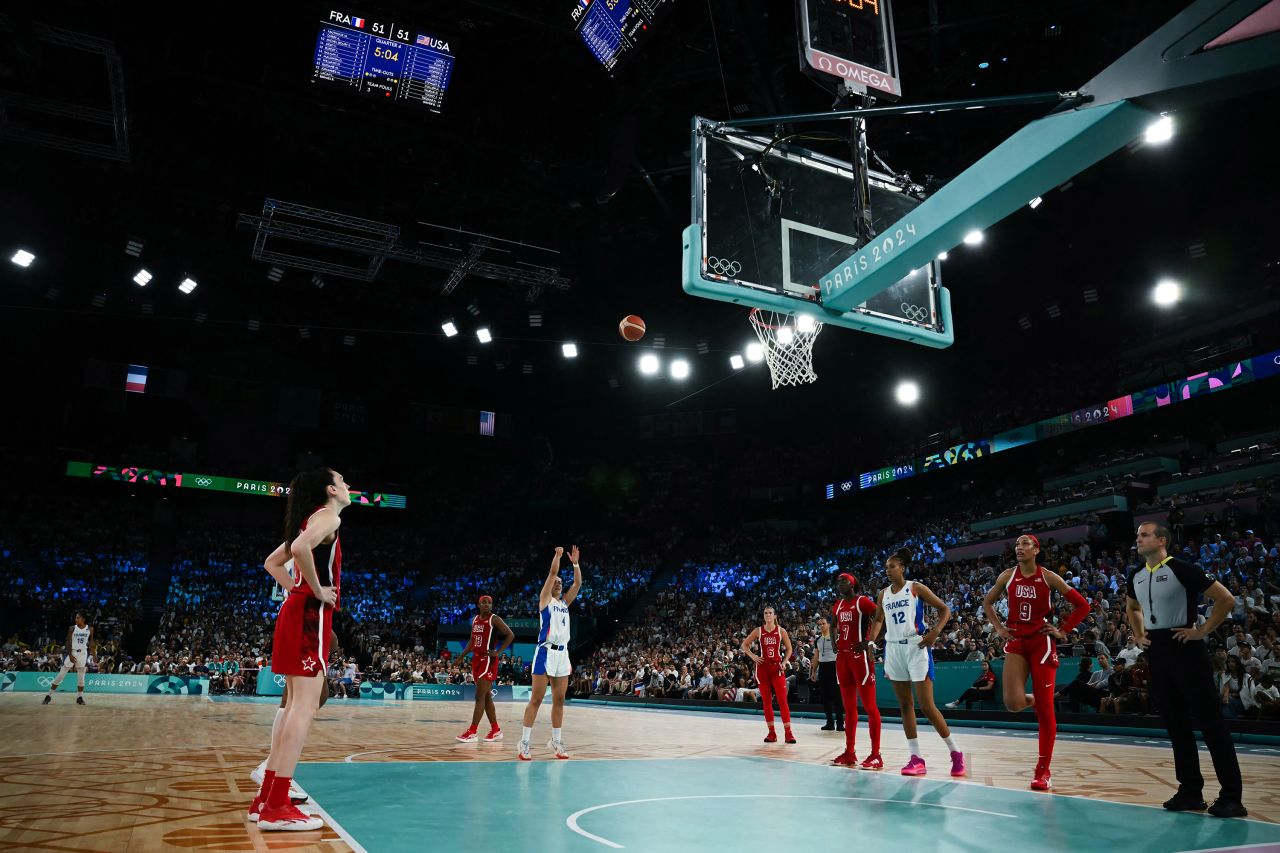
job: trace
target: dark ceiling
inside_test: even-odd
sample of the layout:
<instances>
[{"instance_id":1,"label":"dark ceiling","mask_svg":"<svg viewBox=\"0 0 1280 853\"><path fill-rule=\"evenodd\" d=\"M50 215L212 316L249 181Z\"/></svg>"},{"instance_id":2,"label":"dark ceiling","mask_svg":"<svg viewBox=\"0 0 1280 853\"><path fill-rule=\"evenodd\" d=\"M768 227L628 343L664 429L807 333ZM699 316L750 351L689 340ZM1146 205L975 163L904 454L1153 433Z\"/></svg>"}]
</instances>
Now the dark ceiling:
<instances>
[{"instance_id":1,"label":"dark ceiling","mask_svg":"<svg viewBox=\"0 0 1280 853\"><path fill-rule=\"evenodd\" d=\"M733 376L727 358L750 337L743 310L684 296L679 283L680 233L689 220L689 120L694 114L726 118L828 109L833 96L799 72L791 1L681 0L633 62L611 78L597 66L571 29L572 0L519 5L495 0L454 0L448 3L387 2L349 10L373 18L397 18L448 37L458 60L442 114L317 90L309 76L318 23L328 6L301 4L226 4L146 16L124 3L7 4L9 26L0 31L0 89L110 107L102 62L74 62L31 36L37 21L108 39L120 53L130 152L126 162L0 139L3 248L29 247L39 259L28 271L4 263L0 312L10 355L45 348L38 370L78 383L85 358L358 386L368 394L532 412L552 401L638 412L677 408L762 408L839 434L852 415L863 429L931 431L962 417L965 401L1043 370L1068 386L1114 385L1124 350L1219 319L1226 325L1214 334L1266 333L1277 324L1241 316L1274 299L1280 229L1275 215L1274 92L1177 116L1178 136L1165 148L1121 152L992 230L981 249L955 251L945 269L956 310L957 346L933 352L832 328L817 343L818 384L805 390L771 392L761 368ZM1074 89L1115 59L1181 6L1164 2L911 1L895 9L905 102ZM448 272L389 260L371 283L332 277L316 289L310 271L291 269L273 283L236 214L259 214L268 197L398 225L403 245L418 245L430 223L556 249L569 290L541 292L472 276L442 296ZM870 144L891 166L917 177L952 177L1044 108L872 120ZM621 342L615 324L630 312L643 316L668 349L685 348L695 371L689 381L643 380L634 367L640 346ZM908 423L888 412L889 379L916 376L931 396ZM1190 291L1183 310L1156 317L1146 293L1159 275L1178 275ZM129 281L141 262L157 277L144 291ZM130 234L146 242L141 261L123 254ZM558 345L568 339L580 344L577 362L562 360ZM446 341L439 323L455 317L464 334ZM184 274L201 282L191 297L175 290ZM482 347L471 333L484 322L496 340ZM541 310L545 325L530 329L528 311Z\"/></svg>"}]
</instances>

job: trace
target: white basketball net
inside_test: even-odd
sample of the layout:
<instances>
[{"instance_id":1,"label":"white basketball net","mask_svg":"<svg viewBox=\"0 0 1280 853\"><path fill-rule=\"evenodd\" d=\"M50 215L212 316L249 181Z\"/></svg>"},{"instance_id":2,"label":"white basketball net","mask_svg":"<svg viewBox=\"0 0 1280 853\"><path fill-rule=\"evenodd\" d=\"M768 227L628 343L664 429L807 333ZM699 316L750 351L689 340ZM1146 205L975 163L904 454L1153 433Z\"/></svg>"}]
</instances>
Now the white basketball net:
<instances>
[{"instance_id":1,"label":"white basketball net","mask_svg":"<svg viewBox=\"0 0 1280 853\"><path fill-rule=\"evenodd\" d=\"M814 341L824 325L809 315L793 315L758 309L752 309L749 319L763 349L764 358L770 370L773 390L785 385L792 386L814 382L817 376L812 367L812 353Z\"/></svg>"}]
</instances>

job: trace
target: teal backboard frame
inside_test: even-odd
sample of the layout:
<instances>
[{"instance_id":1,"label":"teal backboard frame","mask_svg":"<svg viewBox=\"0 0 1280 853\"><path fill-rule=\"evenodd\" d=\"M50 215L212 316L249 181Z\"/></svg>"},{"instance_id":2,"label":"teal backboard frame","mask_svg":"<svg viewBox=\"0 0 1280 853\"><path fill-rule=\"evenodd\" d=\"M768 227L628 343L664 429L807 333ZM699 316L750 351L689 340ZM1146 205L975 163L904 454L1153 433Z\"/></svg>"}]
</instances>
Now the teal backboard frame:
<instances>
[{"instance_id":1,"label":"teal backboard frame","mask_svg":"<svg viewBox=\"0 0 1280 853\"><path fill-rule=\"evenodd\" d=\"M1072 105L1029 124L835 266L820 279L818 302L806 302L784 293L745 287L706 276L703 225L697 205L699 168L695 133L694 155L695 207L693 224L683 231L682 284L690 295L786 313L804 311L827 323L932 347L945 347L954 342L950 295L941 285L937 289L938 325L928 328L868 316L857 308L960 243L968 232L986 229L1139 137L1161 114L1280 85L1280 37L1270 0L1197 0L1078 90L1070 99ZM768 120L777 123L849 118L855 111L829 116L781 116Z\"/></svg>"}]
</instances>

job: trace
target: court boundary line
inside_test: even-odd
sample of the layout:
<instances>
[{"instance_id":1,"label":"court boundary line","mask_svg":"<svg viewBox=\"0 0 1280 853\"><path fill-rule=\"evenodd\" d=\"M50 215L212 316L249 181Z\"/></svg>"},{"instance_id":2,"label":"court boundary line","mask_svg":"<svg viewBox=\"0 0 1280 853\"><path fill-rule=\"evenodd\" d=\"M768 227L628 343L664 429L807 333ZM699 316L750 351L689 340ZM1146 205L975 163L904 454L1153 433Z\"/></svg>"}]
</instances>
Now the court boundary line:
<instances>
[{"instance_id":1,"label":"court boundary line","mask_svg":"<svg viewBox=\"0 0 1280 853\"><path fill-rule=\"evenodd\" d=\"M361 844L329 813L313 797L309 797L310 806L320 815L342 840L349 845L354 853L368 853L367 849Z\"/></svg>"},{"instance_id":2,"label":"court boundary line","mask_svg":"<svg viewBox=\"0 0 1280 853\"><path fill-rule=\"evenodd\" d=\"M1179 853L1220 853L1220 851L1226 851L1245 850L1270 847L1280 849L1280 842L1263 842L1265 843L1235 845L1231 845L1222 847L1194 849L1190 850L1179 851Z\"/></svg>"},{"instance_id":3,"label":"court boundary line","mask_svg":"<svg viewBox=\"0 0 1280 853\"><path fill-rule=\"evenodd\" d=\"M566 818L565 823L570 830L586 838L616 849L625 849L624 845L618 844L581 828L578 824L578 819L588 813L618 806L657 802L717 799L758 799L763 798L862 801L937 808L962 811L1016 819L1016 815L951 805L904 800L851 796L766 794L716 794L647 798L596 805L577 811Z\"/></svg>"}]
</instances>

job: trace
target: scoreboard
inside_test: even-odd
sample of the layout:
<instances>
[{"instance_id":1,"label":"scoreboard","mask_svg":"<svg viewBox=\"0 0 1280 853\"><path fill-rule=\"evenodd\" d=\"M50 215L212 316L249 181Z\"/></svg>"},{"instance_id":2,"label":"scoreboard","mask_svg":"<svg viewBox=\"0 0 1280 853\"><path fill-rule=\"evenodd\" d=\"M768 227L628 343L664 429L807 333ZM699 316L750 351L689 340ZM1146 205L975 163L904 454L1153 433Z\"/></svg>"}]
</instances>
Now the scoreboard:
<instances>
[{"instance_id":1,"label":"scoreboard","mask_svg":"<svg viewBox=\"0 0 1280 853\"><path fill-rule=\"evenodd\" d=\"M655 24L674 4L675 0L576 0L571 16L576 31L590 52L606 71L613 72L623 60L653 34Z\"/></svg>"},{"instance_id":2,"label":"scoreboard","mask_svg":"<svg viewBox=\"0 0 1280 853\"><path fill-rule=\"evenodd\" d=\"M840 78L852 89L895 100L901 96L901 90L890 0L797 0L802 59L800 63L822 74Z\"/></svg>"},{"instance_id":3,"label":"scoreboard","mask_svg":"<svg viewBox=\"0 0 1280 853\"><path fill-rule=\"evenodd\" d=\"M327 19L320 21L315 47L312 82L327 88L335 88L383 100L421 104L433 112L440 113L451 78L455 60L449 40L436 33L429 33L400 22L371 20L344 11L328 10Z\"/></svg>"}]
</instances>

